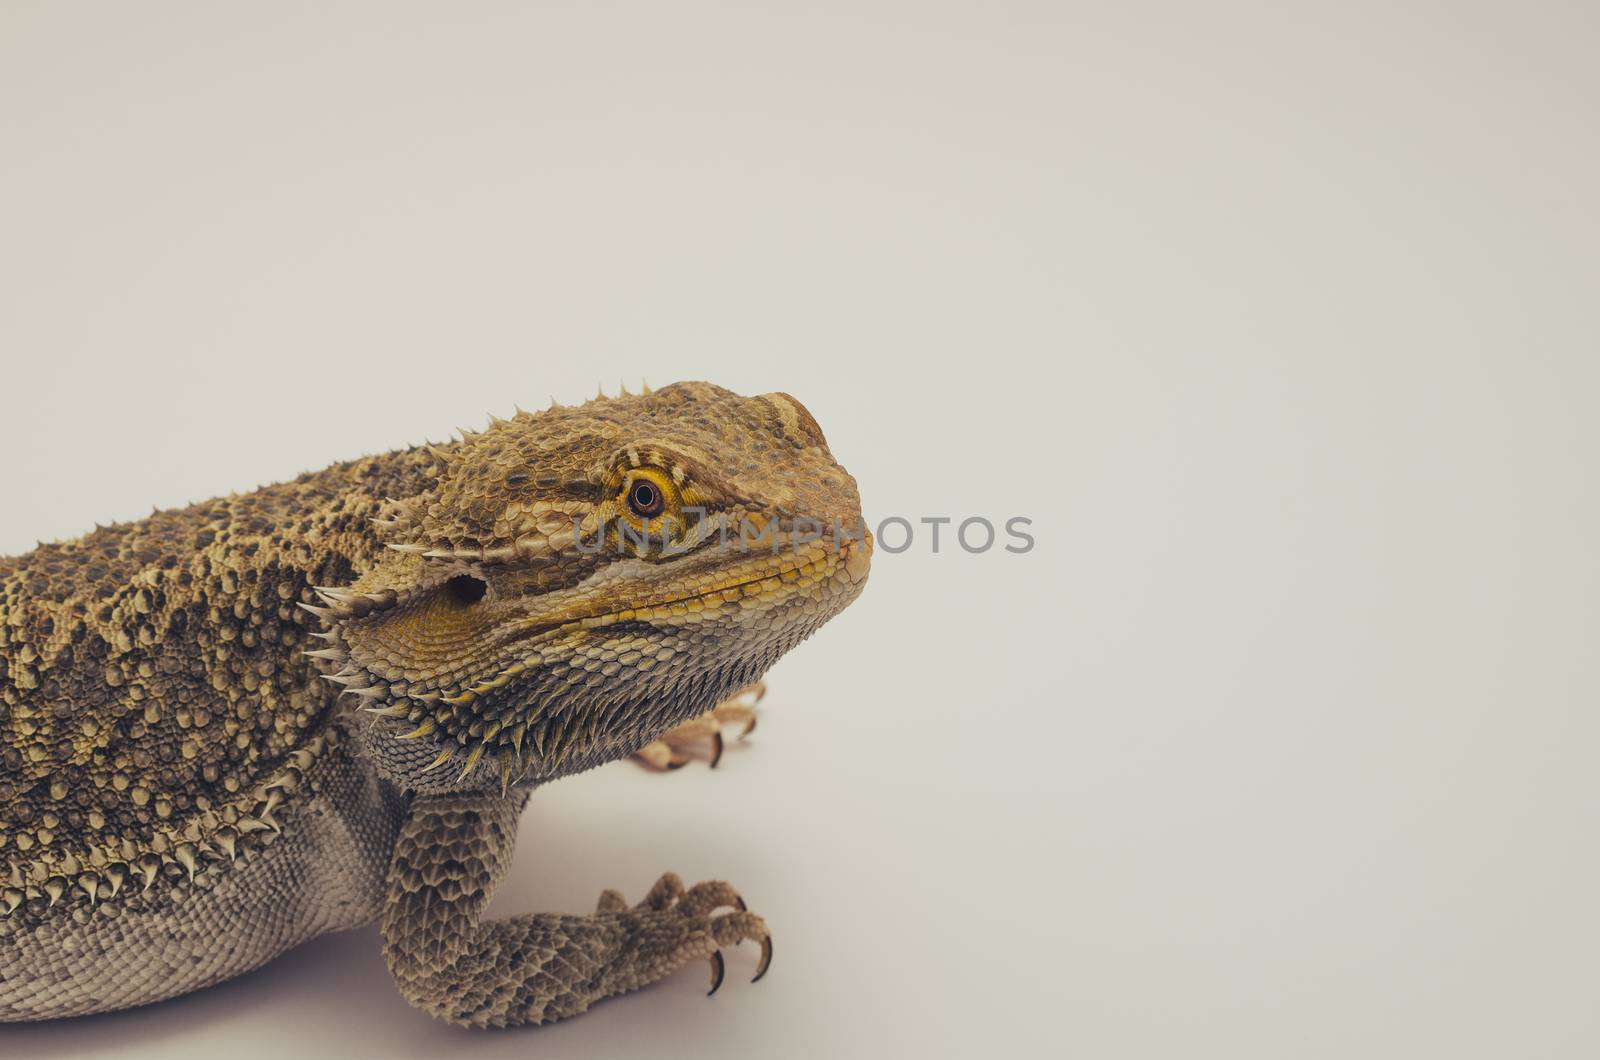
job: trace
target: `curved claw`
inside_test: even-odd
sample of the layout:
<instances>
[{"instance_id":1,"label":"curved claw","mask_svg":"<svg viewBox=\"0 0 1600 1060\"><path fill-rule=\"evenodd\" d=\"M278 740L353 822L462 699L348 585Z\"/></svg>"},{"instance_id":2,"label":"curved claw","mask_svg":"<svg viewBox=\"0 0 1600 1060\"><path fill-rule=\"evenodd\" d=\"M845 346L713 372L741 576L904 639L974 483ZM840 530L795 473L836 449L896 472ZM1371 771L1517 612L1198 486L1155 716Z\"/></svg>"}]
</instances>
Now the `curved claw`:
<instances>
[{"instance_id":1,"label":"curved claw","mask_svg":"<svg viewBox=\"0 0 1600 1060\"><path fill-rule=\"evenodd\" d=\"M742 740L749 736L755 729L757 724L758 716L752 713L744 729L739 735L738 739Z\"/></svg>"},{"instance_id":2,"label":"curved claw","mask_svg":"<svg viewBox=\"0 0 1600 1060\"><path fill-rule=\"evenodd\" d=\"M725 963L720 950L714 950L710 957L712 976L711 986L707 996L711 996L715 994L722 984L725 972Z\"/></svg>"},{"instance_id":3,"label":"curved claw","mask_svg":"<svg viewBox=\"0 0 1600 1060\"><path fill-rule=\"evenodd\" d=\"M773 946L771 936L769 935L761 940L761 957L755 974L751 981L753 983L760 981L769 969L773 953Z\"/></svg>"},{"instance_id":4,"label":"curved claw","mask_svg":"<svg viewBox=\"0 0 1600 1060\"><path fill-rule=\"evenodd\" d=\"M717 731L712 734L713 751L709 767L713 769L717 767L724 750L724 741L720 731Z\"/></svg>"}]
</instances>

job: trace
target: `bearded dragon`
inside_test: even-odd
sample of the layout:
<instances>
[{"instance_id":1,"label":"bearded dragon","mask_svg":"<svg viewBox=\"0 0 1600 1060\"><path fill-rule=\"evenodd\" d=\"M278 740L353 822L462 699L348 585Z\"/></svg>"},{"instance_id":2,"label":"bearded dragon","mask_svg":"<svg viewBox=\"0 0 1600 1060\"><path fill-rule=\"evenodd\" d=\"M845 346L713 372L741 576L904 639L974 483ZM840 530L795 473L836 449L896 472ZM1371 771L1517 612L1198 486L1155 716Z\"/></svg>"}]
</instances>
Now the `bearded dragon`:
<instances>
[{"instance_id":1,"label":"bearded dragon","mask_svg":"<svg viewBox=\"0 0 1600 1060\"><path fill-rule=\"evenodd\" d=\"M236 976L321 933L380 922L385 960L403 997L428 1014L466 1026L495 1027L556 1021L705 959L720 984L723 948L749 939L762 947L758 979L772 957L769 929L726 882L685 886L670 872L635 906L608 889L592 914L486 918L484 909L511 862L518 815L534 787L634 754L676 765L685 743L751 711L737 695L862 591L872 552L854 480L834 461L821 429L801 403L783 393L744 398L707 383L687 383L514 417L452 442L341 463L282 484L164 512L0 561L0 1022L75 1016L156 1002Z\"/></svg>"}]
</instances>

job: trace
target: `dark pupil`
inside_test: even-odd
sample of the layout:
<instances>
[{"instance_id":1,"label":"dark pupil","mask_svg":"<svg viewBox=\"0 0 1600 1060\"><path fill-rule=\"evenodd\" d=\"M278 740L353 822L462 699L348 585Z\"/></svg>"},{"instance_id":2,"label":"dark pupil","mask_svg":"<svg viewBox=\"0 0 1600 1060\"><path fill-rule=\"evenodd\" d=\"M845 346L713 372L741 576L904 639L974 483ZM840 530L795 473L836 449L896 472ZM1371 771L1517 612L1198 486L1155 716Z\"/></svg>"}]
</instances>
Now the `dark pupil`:
<instances>
[{"instance_id":1,"label":"dark pupil","mask_svg":"<svg viewBox=\"0 0 1600 1060\"><path fill-rule=\"evenodd\" d=\"M641 514L650 515L656 514L661 508L661 495L655 486L648 482L640 481L633 485L630 496L630 502L635 511Z\"/></svg>"}]
</instances>

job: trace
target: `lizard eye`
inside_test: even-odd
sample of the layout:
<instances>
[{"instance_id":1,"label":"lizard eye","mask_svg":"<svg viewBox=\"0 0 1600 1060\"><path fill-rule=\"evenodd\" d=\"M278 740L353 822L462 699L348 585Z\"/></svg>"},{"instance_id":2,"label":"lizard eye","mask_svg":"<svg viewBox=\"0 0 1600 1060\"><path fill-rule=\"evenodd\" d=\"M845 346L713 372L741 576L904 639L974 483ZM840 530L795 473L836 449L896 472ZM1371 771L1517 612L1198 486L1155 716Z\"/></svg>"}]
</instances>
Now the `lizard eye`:
<instances>
[{"instance_id":1,"label":"lizard eye","mask_svg":"<svg viewBox=\"0 0 1600 1060\"><path fill-rule=\"evenodd\" d=\"M638 478L631 484L627 497L629 506L634 513L643 518L652 518L661 514L665 506L665 501L662 491L656 484L645 478Z\"/></svg>"}]
</instances>

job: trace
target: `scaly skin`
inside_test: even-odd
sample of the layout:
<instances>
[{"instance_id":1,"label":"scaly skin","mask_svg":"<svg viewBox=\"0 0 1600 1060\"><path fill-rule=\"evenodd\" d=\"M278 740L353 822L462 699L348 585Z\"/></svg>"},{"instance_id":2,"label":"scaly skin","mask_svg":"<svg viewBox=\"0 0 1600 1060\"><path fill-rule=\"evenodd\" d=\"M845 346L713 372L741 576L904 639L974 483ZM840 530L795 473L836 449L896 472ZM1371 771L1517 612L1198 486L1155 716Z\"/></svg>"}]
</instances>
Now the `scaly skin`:
<instances>
[{"instance_id":1,"label":"scaly skin","mask_svg":"<svg viewBox=\"0 0 1600 1060\"><path fill-rule=\"evenodd\" d=\"M533 787L689 733L704 735L707 715L860 593L871 555L853 479L837 465L809 412L785 394L745 399L709 384L689 383L500 421L455 443L357 460L258 491L163 513L0 561L0 1022L71 1016L154 1002L237 975L320 933L381 920L387 961L405 998L426 1012L468 1026L502 1026L553 1021L706 957L720 982L720 947L751 938L772 954L766 925L722 882L687 889L670 873L633 909L608 890L595 913L484 920L483 909L510 860L517 815Z\"/></svg>"}]
</instances>

